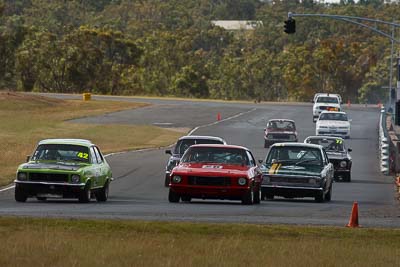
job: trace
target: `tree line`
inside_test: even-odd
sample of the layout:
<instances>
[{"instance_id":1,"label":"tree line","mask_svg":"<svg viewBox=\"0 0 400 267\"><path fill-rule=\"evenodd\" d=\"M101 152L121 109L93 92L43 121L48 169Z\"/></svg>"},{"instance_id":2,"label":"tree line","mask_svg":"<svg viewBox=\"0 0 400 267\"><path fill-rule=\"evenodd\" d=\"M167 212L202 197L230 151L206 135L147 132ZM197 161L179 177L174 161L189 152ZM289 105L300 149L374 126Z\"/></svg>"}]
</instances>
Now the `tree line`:
<instances>
[{"instance_id":1,"label":"tree line","mask_svg":"<svg viewBox=\"0 0 400 267\"><path fill-rule=\"evenodd\" d=\"M355 25L321 18L296 18L296 34L288 35L283 32L283 23L289 11L297 13L319 13L366 17L392 21L399 20L399 4L385 4L381 1L342 1L338 4L320 4L310 0L296 1L292 0L272 1L242 0L73 0L0 0L0 87L14 90L71 93L89 92L103 94L173 96L224 99L267 100L280 101L309 101L315 92L334 92L342 94L345 100L349 99L353 102L377 102L386 98L389 90L382 88L389 84L390 40ZM228 31L212 24L211 20L253 20L262 21L262 25L252 30ZM380 30L390 32L390 27L380 25Z\"/></svg>"}]
</instances>

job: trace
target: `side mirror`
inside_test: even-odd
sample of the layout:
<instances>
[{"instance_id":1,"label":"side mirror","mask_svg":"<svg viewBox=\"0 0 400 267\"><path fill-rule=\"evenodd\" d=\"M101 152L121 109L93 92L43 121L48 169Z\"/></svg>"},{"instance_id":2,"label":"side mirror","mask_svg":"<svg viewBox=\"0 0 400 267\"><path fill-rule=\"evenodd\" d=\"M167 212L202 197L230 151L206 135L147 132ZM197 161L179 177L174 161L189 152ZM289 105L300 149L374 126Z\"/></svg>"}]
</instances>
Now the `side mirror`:
<instances>
[{"instance_id":1,"label":"side mirror","mask_svg":"<svg viewBox=\"0 0 400 267\"><path fill-rule=\"evenodd\" d=\"M348 148L348 152L352 152L352 149L350 148Z\"/></svg>"},{"instance_id":2,"label":"side mirror","mask_svg":"<svg viewBox=\"0 0 400 267\"><path fill-rule=\"evenodd\" d=\"M165 153L171 155L172 155L172 154L171 150L165 150Z\"/></svg>"},{"instance_id":3,"label":"side mirror","mask_svg":"<svg viewBox=\"0 0 400 267\"><path fill-rule=\"evenodd\" d=\"M314 99L313 101L312 99L311 103L315 103Z\"/></svg>"},{"instance_id":4,"label":"side mirror","mask_svg":"<svg viewBox=\"0 0 400 267\"><path fill-rule=\"evenodd\" d=\"M29 162L30 160L30 155L27 155L26 158L26 162Z\"/></svg>"},{"instance_id":5,"label":"side mirror","mask_svg":"<svg viewBox=\"0 0 400 267\"><path fill-rule=\"evenodd\" d=\"M264 128L264 132L265 131L268 129Z\"/></svg>"},{"instance_id":6,"label":"side mirror","mask_svg":"<svg viewBox=\"0 0 400 267\"><path fill-rule=\"evenodd\" d=\"M262 161L261 159L257 161L261 164L263 163L263 160Z\"/></svg>"}]
</instances>

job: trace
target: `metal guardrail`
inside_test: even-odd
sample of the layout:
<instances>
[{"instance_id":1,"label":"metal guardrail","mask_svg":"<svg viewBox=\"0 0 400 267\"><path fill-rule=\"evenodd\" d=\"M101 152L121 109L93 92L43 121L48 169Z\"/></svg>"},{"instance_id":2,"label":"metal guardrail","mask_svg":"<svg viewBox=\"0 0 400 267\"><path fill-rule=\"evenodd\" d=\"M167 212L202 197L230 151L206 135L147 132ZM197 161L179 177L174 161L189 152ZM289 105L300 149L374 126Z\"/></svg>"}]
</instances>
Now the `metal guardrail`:
<instances>
[{"instance_id":1,"label":"metal guardrail","mask_svg":"<svg viewBox=\"0 0 400 267\"><path fill-rule=\"evenodd\" d=\"M389 142L389 136L388 131L386 125L386 112L384 107L382 107L381 110L379 125L379 148L380 168L381 172L386 175L389 175L390 166L389 165L389 155L390 151Z\"/></svg>"}]
</instances>

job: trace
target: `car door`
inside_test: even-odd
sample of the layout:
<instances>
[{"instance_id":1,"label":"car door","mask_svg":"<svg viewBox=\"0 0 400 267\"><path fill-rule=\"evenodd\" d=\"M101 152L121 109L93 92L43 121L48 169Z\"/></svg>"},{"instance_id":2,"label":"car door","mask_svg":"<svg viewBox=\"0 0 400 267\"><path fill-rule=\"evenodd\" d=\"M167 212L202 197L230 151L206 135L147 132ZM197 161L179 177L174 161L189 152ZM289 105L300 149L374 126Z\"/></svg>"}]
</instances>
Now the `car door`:
<instances>
[{"instance_id":1,"label":"car door","mask_svg":"<svg viewBox=\"0 0 400 267\"><path fill-rule=\"evenodd\" d=\"M325 150L323 149L322 148L322 153L325 167L323 168L327 168L327 183L329 186L333 182L334 172L333 164L329 162L329 159L327 155Z\"/></svg>"},{"instance_id":2,"label":"car door","mask_svg":"<svg viewBox=\"0 0 400 267\"><path fill-rule=\"evenodd\" d=\"M109 167L107 163L104 159L98 147L96 146L93 147L97 158L98 167L99 171L99 174L97 186L104 186L104 184L106 180L108 177Z\"/></svg>"},{"instance_id":3,"label":"car door","mask_svg":"<svg viewBox=\"0 0 400 267\"><path fill-rule=\"evenodd\" d=\"M99 187L99 183L101 186L99 179L100 181L100 168L95 150L94 151L94 146L91 146L90 148L91 162L92 165L91 170L91 188L94 188Z\"/></svg>"},{"instance_id":4,"label":"car door","mask_svg":"<svg viewBox=\"0 0 400 267\"><path fill-rule=\"evenodd\" d=\"M253 169L254 177L256 184L261 184L262 180L262 172L261 170L256 163L256 161L254 157L251 152L247 150L246 153L249 160L249 164L252 169Z\"/></svg>"}]
</instances>

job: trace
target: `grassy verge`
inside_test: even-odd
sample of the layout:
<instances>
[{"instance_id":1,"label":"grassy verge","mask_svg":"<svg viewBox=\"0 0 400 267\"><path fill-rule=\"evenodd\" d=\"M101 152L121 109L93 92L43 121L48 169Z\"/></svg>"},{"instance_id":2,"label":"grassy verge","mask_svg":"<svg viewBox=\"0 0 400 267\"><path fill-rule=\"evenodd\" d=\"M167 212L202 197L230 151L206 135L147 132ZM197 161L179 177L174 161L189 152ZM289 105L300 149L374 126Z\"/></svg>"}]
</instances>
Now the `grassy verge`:
<instances>
[{"instance_id":1,"label":"grassy verge","mask_svg":"<svg viewBox=\"0 0 400 267\"><path fill-rule=\"evenodd\" d=\"M319 227L274 226L231 224L208 224L161 222L103 221L14 218L0 218L0 266L400 266L400 229L354 229Z\"/></svg>"},{"instance_id":2,"label":"grassy verge","mask_svg":"<svg viewBox=\"0 0 400 267\"><path fill-rule=\"evenodd\" d=\"M8 184L13 180L17 165L24 161L27 155L31 154L37 142L42 139L51 138L80 138L89 139L98 144L104 153L148 147L161 147L172 143L184 133L151 126L141 125L136 126L128 125L91 125L71 123L66 121L75 118L89 116L142 107L147 104L141 103L118 102L112 101L96 101L64 100L53 99L39 96L5 92L0 92L0 167L2 171L0 175L0 185Z\"/></svg>"}]
</instances>

